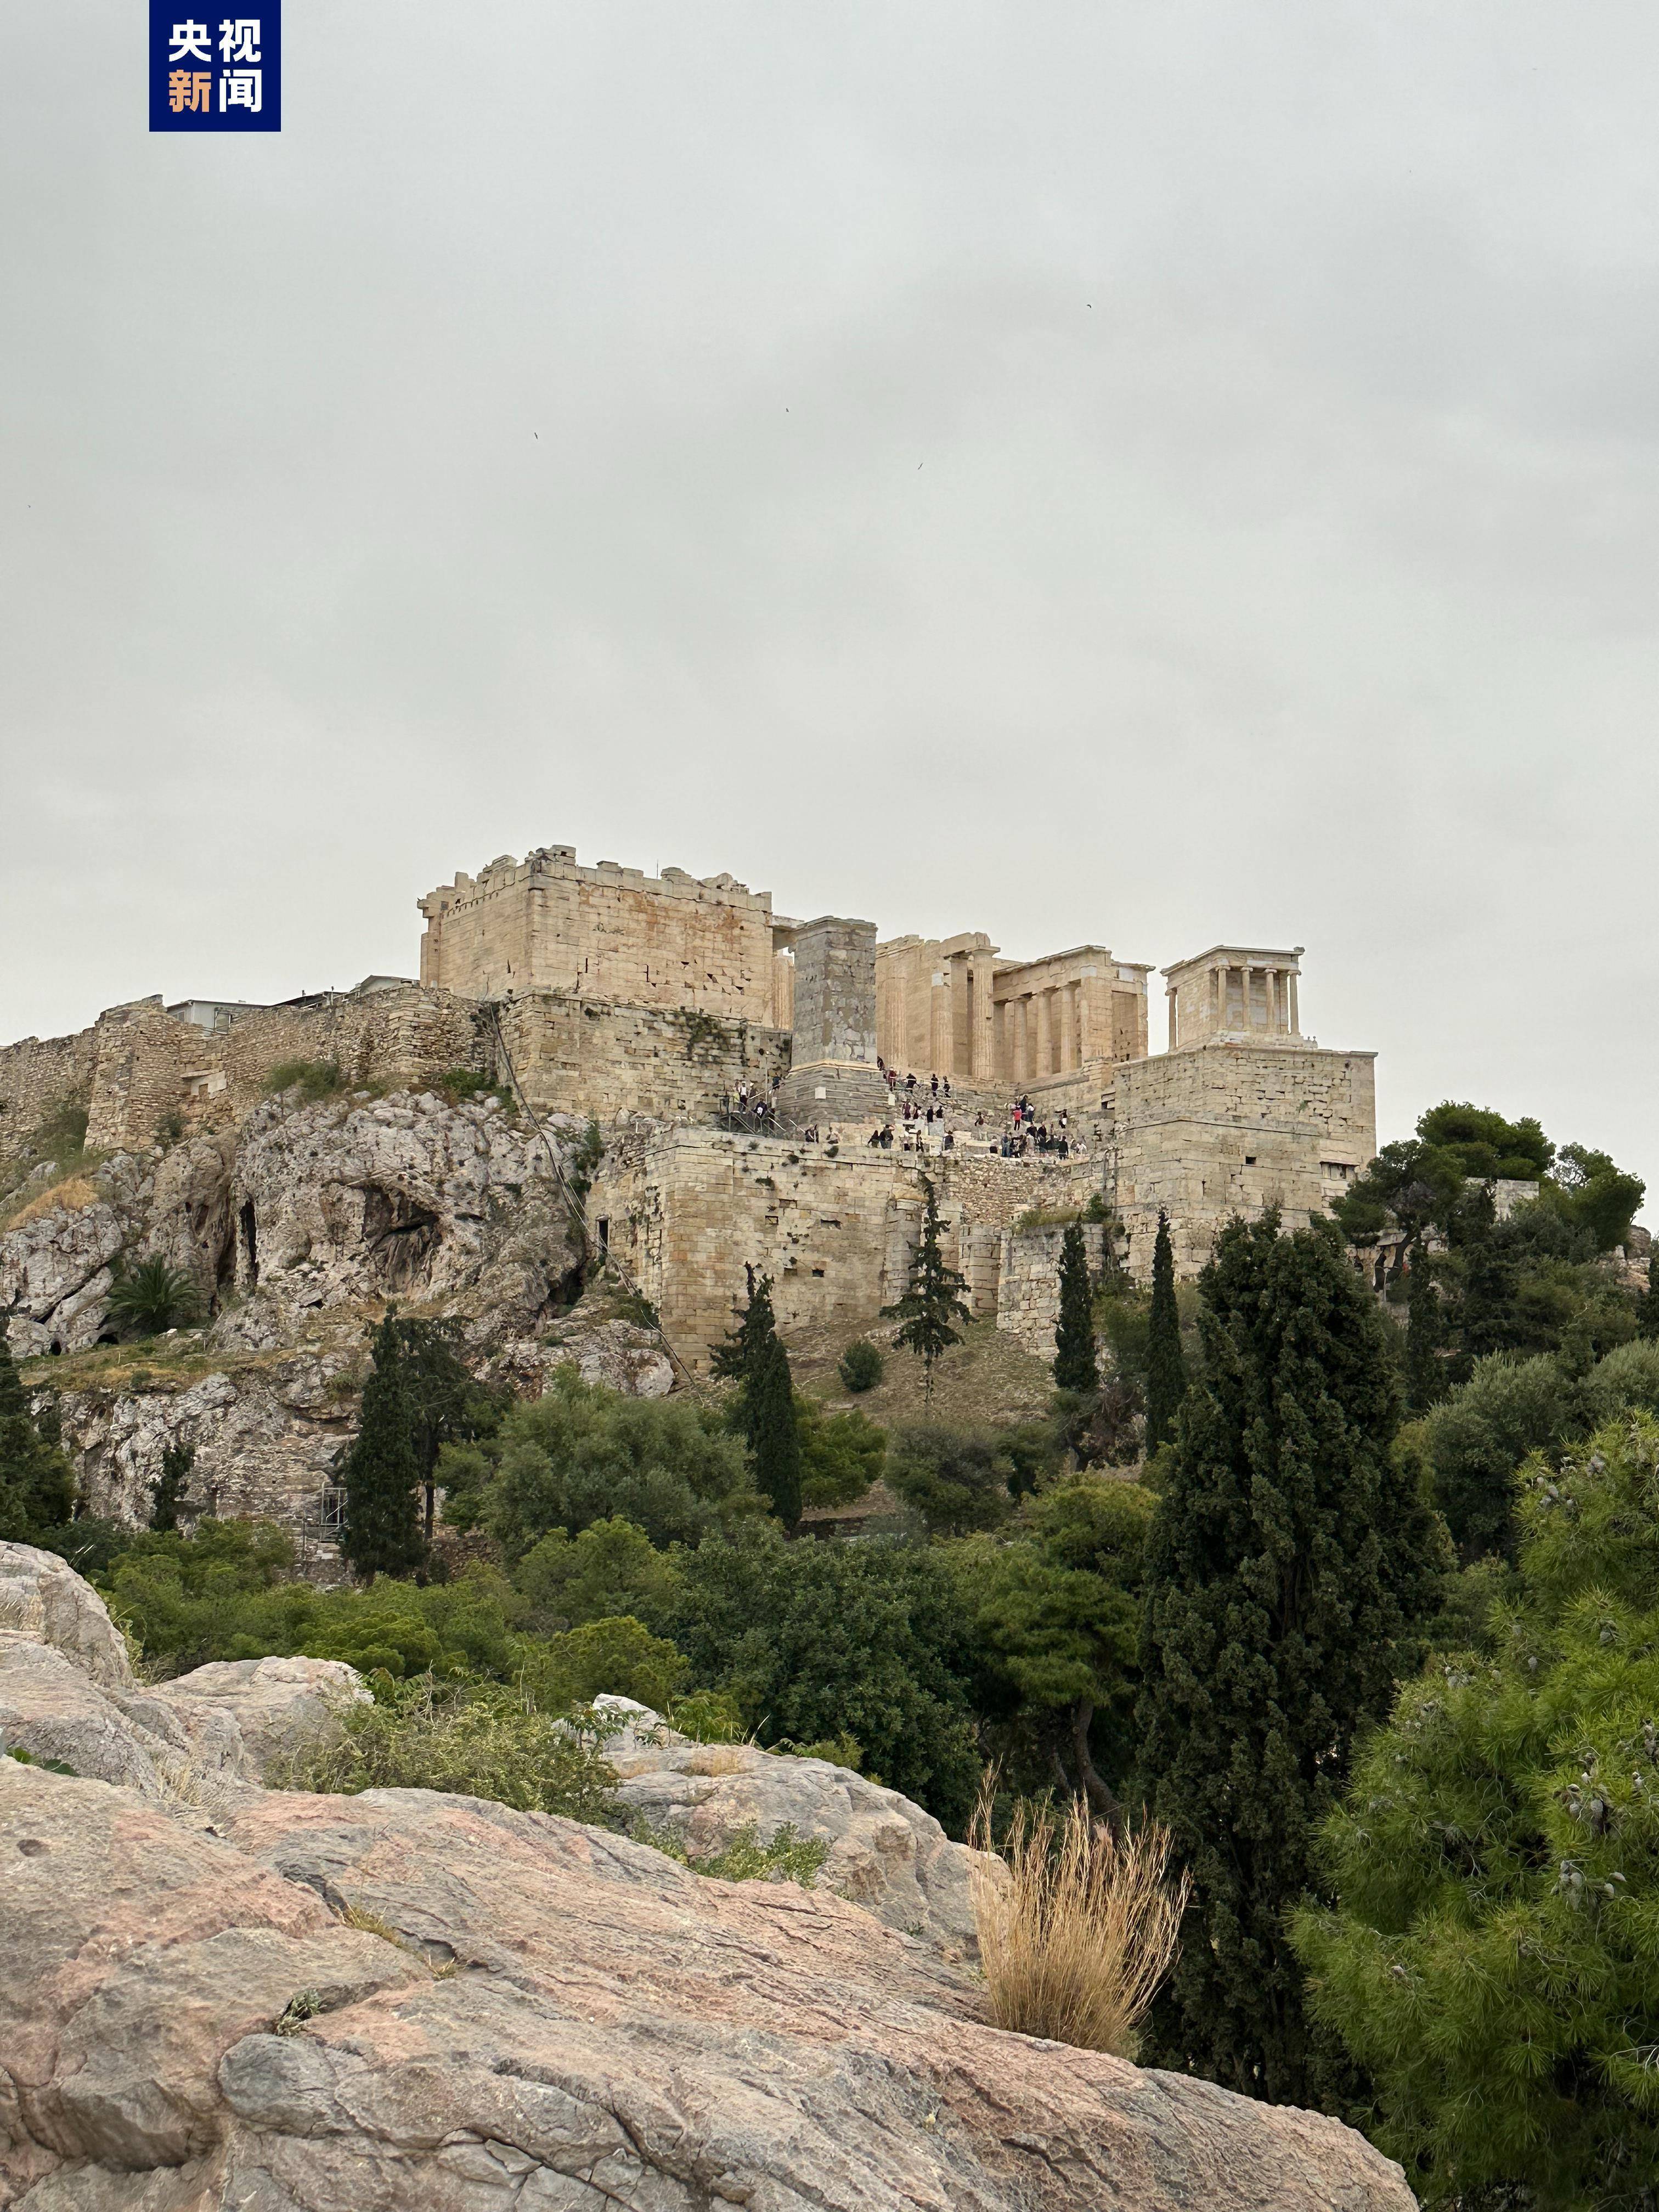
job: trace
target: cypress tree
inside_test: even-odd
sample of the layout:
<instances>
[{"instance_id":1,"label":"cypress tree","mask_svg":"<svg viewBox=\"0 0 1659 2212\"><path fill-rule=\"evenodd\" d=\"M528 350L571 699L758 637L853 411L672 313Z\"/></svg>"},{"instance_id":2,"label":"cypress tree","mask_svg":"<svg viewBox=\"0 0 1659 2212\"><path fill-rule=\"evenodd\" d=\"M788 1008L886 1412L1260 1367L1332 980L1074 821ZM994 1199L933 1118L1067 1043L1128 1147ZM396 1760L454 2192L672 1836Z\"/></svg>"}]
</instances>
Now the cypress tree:
<instances>
[{"instance_id":1,"label":"cypress tree","mask_svg":"<svg viewBox=\"0 0 1659 2212\"><path fill-rule=\"evenodd\" d=\"M179 1511L184 1491L195 1462L194 1447L170 1444L163 1449L161 1477L150 1486L151 1509L149 1525L152 1533L175 1533L179 1527Z\"/></svg>"},{"instance_id":2,"label":"cypress tree","mask_svg":"<svg viewBox=\"0 0 1659 2212\"><path fill-rule=\"evenodd\" d=\"M1439 1352L1444 1334L1438 1292L1431 1276L1428 1257L1419 1235L1409 1247L1407 1293L1407 1321L1406 1337L1406 1391L1407 1406L1413 1413L1425 1412L1444 1393L1445 1382Z\"/></svg>"},{"instance_id":3,"label":"cypress tree","mask_svg":"<svg viewBox=\"0 0 1659 2212\"><path fill-rule=\"evenodd\" d=\"M912 1351L923 1363L925 1401L930 1404L934 1368L945 1349L962 1340L953 1321L969 1322L971 1315L963 1296L967 1287L965 1278L944 1262L937 1194L931 1179L922 1176L925 1206L922 1233L911 1265L907 1291L896 1303L882 1310L884 1316L902 1321L894 1340Z\"/></svg>"},{"instance_id":4,"label":"cypress tree","mask_svg":"<svg viewBox=\"0 0 1659 2212\"><path fill-rule=\"evenodd\" d=\"M418 1493L422 1473L416 1447L416 1410L405 1366L396 1310L389 1310L374 1339L373 1365L364 1388L360 1429L347 1454L343 1472L344 1507L340 1550L358 1574L370 1582L377 1573L410 1575L424 1564L426 1549L422 1533Z\"/></svg>"},{"instance_id":5,"label":"cypress tree","mask_svg":"<svg viewBox=\"0 0 1659 2212\"><path fill-rule=\"evenodd\" d=\"M1384 1321L1351 1270L1334 1226L1322 1224L1283 1237L1273 1212L1256 1223L1231 1222L1200 1280L1201 1371L1178 1420L1171 1476L1157 1505L1146 1553L1141 1756L1155 1813L1172 1827L1194 1881L1179 1966L1156 2019L1160 2060L1274 2102L1319 2103L1333 2085L1323 2045L1306 2024L1301 1973L1286 1941L1284 1916L1310 1890L1312 1833L1340 1791L1356 1735L1386 1715L1395 1681L1416 1662L1415 1626L1431 1607L1444 1534L1389 1453L1399 1407Z\"/></svg>"},{"instance_id":6,"label":"cypress tree","mask_svg":"<svg viewBox=\"0 0 1659 2212\"><path fill-rule=\"evenodd\" d=\"M1647 1291L1639 1305L1638 1323L1638 1334L1647 1340L1659 1339L1659 1243L1656 1243L1650 1250L1647 1268Z\"/></svg>"},{"instance_id":7,"label":"cypress tree","mask_svg":"<svg viewBox=\"0 0 1659 2212\"><path fill-rule=\"evenodd\" d=\"M1157 1450L1173 1433L1176 1418L1188 1386L1182 1342L1178 1306L1176 1292L1172 1249L1167 1214L1160 1209L1155 1246L1146 1358L1146 1446L1148 1455Z\"/></svg>"},{"instance_id":8,"label":"cypress tree","mask_svg":"<svg viewBox=\"0 0 1659 2212\"><path fill-rule=\"evenodd\" d=\"M0 1313L0 1539L31 1542L70 1522L74 1508L76 1485L72 1467L62 1450L45 1436L33 1417L9 1349L3 1313Z\"/></svg>"},{"instance_id":9,"label":"cypress tree","mask_svg":"<svg viewBox=\"0 0 1659 2212\"><path fill-rule=\"evenodd\" d=\"M1065 1230L1059 1273L1060 1304L1053 1373L1056 1388L1066 1392L1096 1393L1100 1386L1093 1323L1093 1301L1084 1232L1081 1225L1074 1222Z\"/></svg>"},{"instance_id":10,"label":"cypress tree","mask_svg":"<svg viewBox=\"0 0 1659 2212\"><path fill-rule=\"evenodd\" d=\"M793 1529L801 1512L801 1455L792 1380L786 1348L777 1333L769 1276L757 1277L752 1265L746 1269L747 1302L737 1329L713 1352L712 1372L739 1383L733 1419L751 1455L757 1485L786 1528Z\"/></svg>"}]
</instances>

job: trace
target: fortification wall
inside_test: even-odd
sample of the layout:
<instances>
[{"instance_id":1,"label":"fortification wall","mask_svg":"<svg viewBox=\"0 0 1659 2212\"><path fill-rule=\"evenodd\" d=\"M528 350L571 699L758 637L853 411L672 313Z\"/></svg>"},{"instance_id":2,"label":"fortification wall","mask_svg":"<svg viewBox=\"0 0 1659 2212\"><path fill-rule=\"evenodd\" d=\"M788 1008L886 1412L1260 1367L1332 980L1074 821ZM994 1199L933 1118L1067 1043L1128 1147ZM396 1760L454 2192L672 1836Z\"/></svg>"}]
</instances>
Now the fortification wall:
<instances>
[{"instance_id":1,"label":"fortification wall","mask_svg":"<svg viewBox=\"0 0 1659 2212\"><path fill-rule=\"evenodd\" d=\"M611 1003L565 994L537 992L514 997L499 1009L502 1032L527 1097L541 1110L566 1112L606 1121L629 1111L666 1121L709 1121L720 1099L744 1082L769 1091L773 1077L787 1073L791 1060L788 1033L712 1015L702 1007L669 1009Z\"/></svg>"},{"instance_id":2,"label":"fortification wall","mask_svg":"<svg viewBox=\"0 0 1659 2212\"><path fill-rule=\"evenodd\" d=\"M1059 1270L1066 1226L1045 1224L1027 1229L1012 1229L1002 1231L999 1257L998 1328L1013 1333L1036 1357L1053 1360L1060 1307ZM1083 1229L1091 1274L1097 1281L1104 1267L1105 1225L1085 1222Z\"/></svg>"},{"instance_id":3,"label":"fortification wall","mask_svg":"<svg viewBox=\"0 0 1659 2212\"><path fill-rule=\"evenodd\" d=\"M1235 1212L1254 1218L1270 1206L1279 1206L1287 1227L1322 1217L1376 1151L1374 1054L1281 1044L1261 1047L1210 1042L1118 1067L1114 1086L1116 1162L1115 1203L1127 1234L1127 1264L1137 1280L1149 1281L1158 1211L1169 1212L1176 1270L1184 1277L1194 1275L1206 1261L1217 1229Z\"/></svg>"},{"instance_id":4,"label":"fortification wall","mask_svg":"<svg viewBox=\"0 0 1659 2212\"><path fill-rule=\"evenodd\" d=\"M400 1077L432 1082L453 1068L491 1069L478 1009L462 1000L410 985L301 1008L275 1008L246 1014L225 1031L208 1032L166 1012L159 998L106 1011L89 1033L94 1060L88 1143L106 1152L148 1146L172 1115L191 1130L223 1127L243 1115L264 1096L271 1068L288 1060L335 1063L349 1085Z\"/></svg>"},{"instance_id":5,"label":"fortification wall","mask_svg":"<svg viewBox=\"0 0 1659 2212\"><path fill-rule=\"evenodd\" d=\"M690 1366L706 1370L709 1348L729 1331L744 1293L746 1262L773 1276L775 1310L781 1330L840 1323L853 1334L902 1291L924 1206L920 1175L906 1156L878 1153L831 1158L819 1150L799 1151L780 1139L753 1139L683 1129L672 1132L640 1158L603 1162L589 1200L589 1222L658 1310L669 1338ZM956 1265L957 1224L952 1219L945 1243Z\"/></svg>"},{"instance_id":6,"label":"fortification wall","mask_svg":"<svg viewBox=\"0 0 1659 2212\"><path fill-rule=\"evenodd\" d=\"M63 1103L87 1106L90 1098L96 1060L95 1032L91 1028L70 1036L48 1039L28 1037L0 1049L0 1172L21 1161L29 1149L29 1140L37 1126Z\"/></svg>"},{"instance_id":7,"label":"fortification wall","mask_svg":"<svg viewBox=\"0 0 1659 2212\"><path fill-rule=\"evenodd\" d=\"M818 1148L681 1128L607 1152L589 1198L589 1224L658 1309L674 1346L695 1370L706 1367L709 1348L729 1331L744 1292L746 1262L773 1276L775 1308L785 1337L797 1327L864 1328L903 1291L921 1225L927 1174L938 1191L946 1259L969 1279L970 1311L1001 1319L1005 1267L1012 1252L1022 1298L1034 1320L1018 1325L1041 1334L1044 1295L1035 1281L1051 1243L1056 1263L1061 1229L1022 1231L1014 1226L1032 1208L1078 1209L1099 1188L1100 1164L938 1159L854 1147L835 1157Z\"/></svg>"},{"instance_id":8,"label":"fortification wall","mask_svg":"<svg viewBox=\"0 0 1659 2212\"><path fill-rule=\"evenodd\" d=\"M476 880L463 873L417 902L428 921L421 951L421 981L469 997L501 999L512 993L549 990L635 1006L695 1008L762 1025L782 1025L775 1004L771 894L752 892L725 874L702 881L672 867L656 878L613 863L580 867L571 848L552 847L532 853L521 863L508 857L489 864Z\"/></svg>"}]
</instances>

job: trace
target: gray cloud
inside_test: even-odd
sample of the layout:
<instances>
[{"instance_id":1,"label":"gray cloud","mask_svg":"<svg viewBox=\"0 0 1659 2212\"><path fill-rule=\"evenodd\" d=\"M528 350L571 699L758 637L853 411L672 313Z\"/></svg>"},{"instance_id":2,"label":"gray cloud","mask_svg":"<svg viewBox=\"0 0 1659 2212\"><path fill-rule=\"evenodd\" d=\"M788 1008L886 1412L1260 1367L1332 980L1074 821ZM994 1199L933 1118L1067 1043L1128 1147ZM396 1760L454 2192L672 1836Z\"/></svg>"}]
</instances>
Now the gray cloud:
<instances>
[{"instance_id":1,"label":"gray cloud","mask_svg":"<svg viewBox=\"0 0 1659 2212\"><path fill-rule=\"evenodd\" d=\"M1021 954L1100 936L1127 957L1166 962L1224 937L1307 943L1306 1018L1324 1042L1376 1046L1385 1135L1448 1092L1540 1114L1557 1136L1601 1141L1659 1184L1645 833L1655 794L1659 155L1650 130L1659 23L1635 5L1182 3L696 0L432 9L288 0L287 127L279 137L186 142L144 133L141 11L110 0L64 0L0 20L0 1034L60 1030L143 990L270 994L414 964L418 891L496 853L559 838L591 857L732 870L793 911L864 911L890 931L982 927Z\"/></svg>"}]
</instances>

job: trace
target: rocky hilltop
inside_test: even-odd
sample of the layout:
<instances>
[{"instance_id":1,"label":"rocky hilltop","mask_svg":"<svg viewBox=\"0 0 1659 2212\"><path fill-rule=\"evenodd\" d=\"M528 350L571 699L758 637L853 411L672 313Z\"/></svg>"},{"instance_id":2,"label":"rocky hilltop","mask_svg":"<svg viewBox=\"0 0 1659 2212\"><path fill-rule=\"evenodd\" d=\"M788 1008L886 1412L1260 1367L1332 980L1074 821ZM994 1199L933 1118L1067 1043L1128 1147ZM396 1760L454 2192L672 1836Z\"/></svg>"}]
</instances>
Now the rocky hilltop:
<instances>
[{"instance_id":1,"label":"rocky hilltop","mask_svg":"<svg viewBox=\"0 0 1659 2212\"><path fill-rule=\"evenodd\" d=\"M557 1361L638 1395L666 1393L674 1373L659 1336L631 1316L604 1279L585 1284L582 1247L558 1174L572 1175L584 1127L556 1117L544 1134L492 1097L453 1103L428 1091L304 1101L297 1092L265 1102L231 1128L105 1159L27 1198L0 1237L0 1302L15 1358L64 1359L52 1373L65 1443L76 1460L88 1511L142 1522L167 1445L190 1445L197 1454L190 1502L196 1511L270 1517L301 1534L313 1517L333 1461L355 1425L367 1323L387 1301L456 1322L474 1372L534 1394ZM153 1258L190 1277L211 1310L203 1327L175 1330L130 1355L114 1349L108 1302L117 1273Z\"/></svg>"},{"instance_id":2,"label":"rocky hilltop","mask_svg":"<svg viewBox=\"0 0 1659 2212\"><path fill-rule=\"evenodd\" d=\"M466 2212L624 2203L655 2212L702 2212L717 2204L826 2212L1407 2212L1413 2201L1396 2167L1334 2121L986 2026L980 1984L931 1935L912 1936L824 1887L709 1880L606 1829L416 1790L330 1797L266 1790L249 1777L276 1735L319 1721L319 1680L259 1683L253 1670L203 1668L224 1681L170 1684L173 1706L220 1707L211 1753L198 1715L198 1757L120 1784L0 1759L0 2203L23 2212ZM155 1721L96 1594L51 1556L12 1545L1 1560L0 1731L12 1743L25 1727L3 1684L57 1670L129 1732ZM781 1802L750 1753L744 1787Z\"/></svg>"}]
</instances>

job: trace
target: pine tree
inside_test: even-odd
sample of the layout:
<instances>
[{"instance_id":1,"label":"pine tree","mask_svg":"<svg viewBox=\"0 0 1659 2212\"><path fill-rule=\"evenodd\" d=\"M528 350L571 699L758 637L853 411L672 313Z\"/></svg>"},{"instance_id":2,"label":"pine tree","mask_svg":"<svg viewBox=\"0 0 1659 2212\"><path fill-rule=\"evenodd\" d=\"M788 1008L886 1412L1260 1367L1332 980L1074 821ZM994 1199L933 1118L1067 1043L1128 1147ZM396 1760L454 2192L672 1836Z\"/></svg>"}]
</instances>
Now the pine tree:
<instances>
[{"instance_id":1,"label":"pine tree","mask_svg":"<svg viewBox=\"0 0 1659 2212\"><path fill-rule=\"evenodd\" d=\"M1172 1249L1167 1214L1160 1209L1155 1245L1146 1358L1146 1449L1149 1455L1169 1440L1174 1431L1176 1417L1187 1392L1188 1381L1176 1291Z\"/></svg>"},{"instance_id":2,"label":"pine tree","mask_svg":"<svg viewBox=\"0 0 1659 2212\"><path fill-rule=\"evenodd\" d=\"M960 1332L951 1325L956 1319L966 1323L971 1317L963 1295L968 1286L964 1276L946 1265L943 1257L937 1194L933 1182L924 1176L925 1208L922 1231L911 1266L907 1291L897 1302L883 1310L884 1316L899 1319L902 1323L894 1341L911 1350L923 1363L925 1402L931 1404L934 1366L947 1348L961 1340Z\"/></svg>"},{"instance_id":3,"label":"pine tree","mask_svg":"<svg viewBox=\"0 0 1659 2212\"><path fill-rule=\"evenodd\" d=\"M0 1312L0 1539L33 1543L70 1522L76 1490L73 1469L67 1457L30 1414L27 1397L10 1352L3 1312Z\"/></svg>"},{"instance_id":4,"label":"pine tree","mask_svg":"<svg viewBox=\"0 0 1659 2212\"><path fill-rule=\"evenodd\" d=\"M171 1533L178 1530L179 1504L196 1458L193 1446L169 1445L163 1449L161 1477L150 1486L151 1509L149 1525L153 1533Z\"/></svg>"},{"instance_id":5,"label":"pine tree","mask_svg":"<svg viewBox=\"0 0 1659 2212\"><path fill-rule=\"evenodd\" d=\"M377 1573L410 1575L423 1565L427 1551L422 1534L418 1495L422 1472L416 1448L416 1413L394 1310L390 1310L374 1335L372 1367L364 1389L359 1431L346 1456L343 1468L344 1508L340 1549L358 1574L371 1582Z\"/></svg>"},{"instance_id":6,"label":"pine tree","mask_svg":"<svg viewBox=\"0 0 1659 2212\"><path fill-rule=\"evenodd\" d=\"M1302 1976L1285 1936L1284 1914L1310 1889L1311 1833L1341 1789L1356 1734L1386 1714L1395 1680L1417 1663L1416 1625L1429 1608L1446 1547L1443 1530L1389 1451L1399 1411L1385 1322L1353 1274L1335 1229L1323 1224L1282 1237L1274 1214L1228 1224L1200 1280L1201 1370L1177 1424L1172 1472L1157 1507L1146 1559L1141 1758L1156 1814L1173 1828L1194 1883L1180 1963L1157 2018L1160 2061L1276 2102L1316 2103L1328 2093L1324 2057L1304 2018Z\"/></svg>"},{"instance_id":7,"label":"pine tree","mask_svg":"<svg viewBox=\"0 0 1659 2212\"><path fill-rule=\"evenodd\" d=\"M801 1455L792 1381L786 1348L776 1331L769 1277L756 1275L752 1266L746 1268L747 1301L737 1329L713 1352L712 1372L739 1383L733 1418L752 1457L757 1483L785 1528L794 1528L801 1512Z\"/></svg>"},{"instance_id":8,"label":"pine tree","mask_svg":"<svg viewBox=\"0 0 1659 2212\"><path fill-rule=\"evenodd\" d=\"M1096 1393L1100 1386L1093 1322L1093 1297L1083 1228L1075 1222L1065 1229L1059 1273L1060 1305L1053 1372L1056 1388L1063 1391Z\"/></svg>"}]
</instances>

